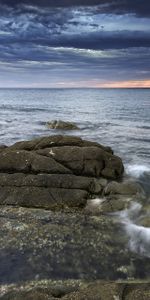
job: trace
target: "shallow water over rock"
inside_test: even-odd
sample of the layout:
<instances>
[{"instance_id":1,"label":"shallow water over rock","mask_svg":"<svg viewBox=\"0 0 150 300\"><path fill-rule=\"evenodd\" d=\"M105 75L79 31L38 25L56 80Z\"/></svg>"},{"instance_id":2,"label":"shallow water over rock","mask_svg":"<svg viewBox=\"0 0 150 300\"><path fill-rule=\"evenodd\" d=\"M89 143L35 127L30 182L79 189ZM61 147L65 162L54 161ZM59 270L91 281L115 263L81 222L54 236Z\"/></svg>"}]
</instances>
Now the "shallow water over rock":
<instances>
[{"instance_id":1,"label":"shallow water over rock","mask_svg":"<svg viewBox=\"0 0 150 300\"><path fill-rule=\"evenodd\" d=\"M118 223L110 216L87 216L82 213L62 212L56 212L46 211L42 209L16 208L12 207L1 207L0 218L1 222L0 245L0 284L39 279L76 279L105 279L109 280L139 278L149 278L150 260L131 252L127 246L128 237Z\"/></svg>"}]
</instances>

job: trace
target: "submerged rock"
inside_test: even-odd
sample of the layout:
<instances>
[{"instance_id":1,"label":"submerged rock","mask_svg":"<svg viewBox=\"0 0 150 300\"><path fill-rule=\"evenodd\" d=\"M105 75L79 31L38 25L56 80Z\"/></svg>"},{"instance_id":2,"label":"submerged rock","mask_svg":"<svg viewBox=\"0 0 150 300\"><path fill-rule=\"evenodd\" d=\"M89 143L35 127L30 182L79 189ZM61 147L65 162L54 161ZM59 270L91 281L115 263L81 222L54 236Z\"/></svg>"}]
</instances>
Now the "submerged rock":
<instances>
[{"instance_id":1,"label":"submerged rock","mask_svg":"<svg viewBox=\"0 0 150 300\"><path fill-rule=\"evenodd\" d=\"M69 130L79 130L79 127L75 124L74 123L60 120L55 120L53 121L47 122L46 125L49 129L54 129Z\"/></svg>"},{"instance_id":2,"label":"submerged rock","mask_svg":"<svg viewBox=\"0 0 150 300\"><path fill-rule=\"evenodd\" d=\"M117 179L121 177L124 169L121 159L113 154L111 149L94 142L85 141L77 137L69 136L52 136L48 137L44 137L30 141L20 142L4 149L0 153L0 205L12 205L30 207L36 207L48 209L58 209L70 207L76 207L81 208L86 205L86 201L94 195L100 195L108 181L100 176L112 179Z\"/></svg>"}]
</instances>

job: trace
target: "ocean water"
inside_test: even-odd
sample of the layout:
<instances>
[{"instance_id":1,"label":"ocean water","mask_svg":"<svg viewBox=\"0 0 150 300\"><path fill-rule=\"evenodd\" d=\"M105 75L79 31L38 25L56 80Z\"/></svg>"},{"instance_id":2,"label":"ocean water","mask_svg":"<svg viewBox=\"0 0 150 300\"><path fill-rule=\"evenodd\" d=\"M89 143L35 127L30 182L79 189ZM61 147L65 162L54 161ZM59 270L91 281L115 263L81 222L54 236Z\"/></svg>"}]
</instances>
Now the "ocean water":
<instances>
[{"instance_id":1,"label":"ocean water","mask_svg":"<svg viewBox=\"0 0 150 300\"><path fill-rule=\"evenodd\" d=\"M26 140L45 135L62 134L72 134L86 139L93 140L105 145L111 146L115 153L121 157L124 163L126 174L141 183L147 195L147 205L150 205L150 89L0 89L0 144L5 144L9 145L21 140ZM129 236L130 249L143 255L150 258L150 228L145 228L139 225L135 224L135 218L130 218L130 211L134 212L139 211L138 203L135 203L132 208L121 213L119 217ZM46 122L50 121L55 119L74 122L79 126L80 130L70 131L59 131L51 130L46 127Z\"/></svg>"},{"instance_id":2,"label":"ocean water","mask_svg":"<svg viewBox=\"0 0 150 300\"><path fill-rule=\"evenodd\" d=\"M96 141L102 144L111 146L115 153L121 156L125 165L127 173L136 177L139 177L150 172L150 89L0 89L0 144L4 144L9 145L21 140L26 140L45 135L62 134L71 134L79 136L83 138ZM46 127L46 122L54 119L74 122L82 129L74 131L65 131L51 130Z\"/></svg>"},{"instance_id":3,"label":"ocean water","mask_svg":"<svg viewBox=\"0 0 150 300\"><path fill-rule=\"evenodd\" d=\"M141 163L147 166L150 158L150 89L0 89L0 143L11 144L20 140L30 139L36 136L59 133L46 129L45 122L55 119L59 119L63 120L76 122L81 129L79 131L68 133L78 135L82 137L97 141L103 144L110 145L127 162Z\"/></svg>"}]
</instances>

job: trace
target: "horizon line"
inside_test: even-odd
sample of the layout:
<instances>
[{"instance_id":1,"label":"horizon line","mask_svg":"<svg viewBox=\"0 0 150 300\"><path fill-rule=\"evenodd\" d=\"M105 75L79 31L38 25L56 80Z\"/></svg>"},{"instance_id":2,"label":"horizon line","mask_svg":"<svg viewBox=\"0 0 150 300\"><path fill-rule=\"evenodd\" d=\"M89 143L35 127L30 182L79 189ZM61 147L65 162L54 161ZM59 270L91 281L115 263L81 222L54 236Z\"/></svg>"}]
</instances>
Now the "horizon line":
<instances>
[{"instance_id":1,"label":"horizon line","mask_svg":"<svg viewBox=\"0 0 150 300\"><path fill-rule=\"evenodd\" d=\"M0 87L0 89L150 89L150 87L138 87L132 86L134 87L88 87L82 86L84 87L29 87L31 86L27 87L28 86L24 87L23 86L21 87L14 87L8 86L10 87Z\"/></svg>"}]
</instances>

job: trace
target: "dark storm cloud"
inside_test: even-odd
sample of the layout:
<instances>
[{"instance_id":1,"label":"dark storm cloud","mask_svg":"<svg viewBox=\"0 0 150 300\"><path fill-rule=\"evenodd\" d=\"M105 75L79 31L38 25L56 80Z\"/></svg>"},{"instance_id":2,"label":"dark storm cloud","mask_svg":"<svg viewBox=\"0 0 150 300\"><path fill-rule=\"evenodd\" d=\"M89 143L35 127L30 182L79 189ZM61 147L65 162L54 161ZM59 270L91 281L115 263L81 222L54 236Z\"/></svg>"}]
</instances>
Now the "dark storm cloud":
<instances>
[{"instance_id":1,"label":"dark storm cloud","mask_svg":"<svg viewBox=\"0 0 150 300\"><path fill-rule=\"evenodd\" d=\"M62 76L70 79L81 78L89 79L96 78L122 78L150 78L150 73L148 68L150 55L150 36L149 23L150 5L148 0L118 0L107 1L103 0L99 1L95 0L50 0L37 1L32 0L16 1L0 1L0 79L9 77L13 73L16 78L23 76L22 82L28 79L28 74L31 80L35 77L45 73L50 80Z\"/></svg>"},{"instance_id":2,"label":"dark storm cloud","mask_svg":"<svg viewBox=\"0 0 150 300\"><path fill-rule=\"evenodd\" d=\"M137 47L150 47L150 39L148 33L135 31L135 32L124 31L118 32L100 32L84 34L80 35L81 34L74 34L73 36L70 34L60 34L59 31L55 30L55 36L49 37L49 32L47 32L41 28L35 28L33 27L31 31L30 30L28 34L26 31L21 31L19 35L5 36L6 35L1 34L0 39L1 44L9 45L10 52L12 52L12 45L17 43L21 43L23 49L25 43L32 45L42 46L57 47L62 47L71 48L100 50L113 49L117 49ZM54 29L53 32L54 34Z\"/></svg>"},{"instance_id":3,"label":"dark storm cloud","mask_svg":"<svg viewBox=\"0 0 150 300\"><path fill-rule=\"evenodd\" d=\"M21 4L40 7L61 7L82 6L86 7L91 6L99 6L99 11L103 13L114 13L118 14L131 13L136 14L139 16L149 16L150 14L150 4L149 0L49 0L21 0L23 1L15 0L0 0L0 4L6 5L12 7L16 7L21 5Z\"/></svg>"},{"instance_id":4,"label":"dark storm cloud","mask_svg":"<svg viewBox=\"0 0 150 300\"><path fill-rule=\"evenodd\" d=\"M27 7L25 11L21 13L22 9L19 5L18 10L11 8L4 9L5 12L0 19L0 43L5 45L17 43L26 44L24 43L57 47L70 47L90 49L114 49L134 47L150 47L150 34L143 22L143 30L134 30L139 24L135 17L133 20L127 16L129 24L123 25L124 20L122 16L114 20L112 15L109 19L104 13L102 20L97 15L97 11L74 9L65 8L61 9L56 7L50 10L45 8L41 9L38 7ZM134 22L131 27L130 22ZM106 23L105 27L102 23ZM110 22L111 26L108 26Z\"/></svg>"}]
</instances>

